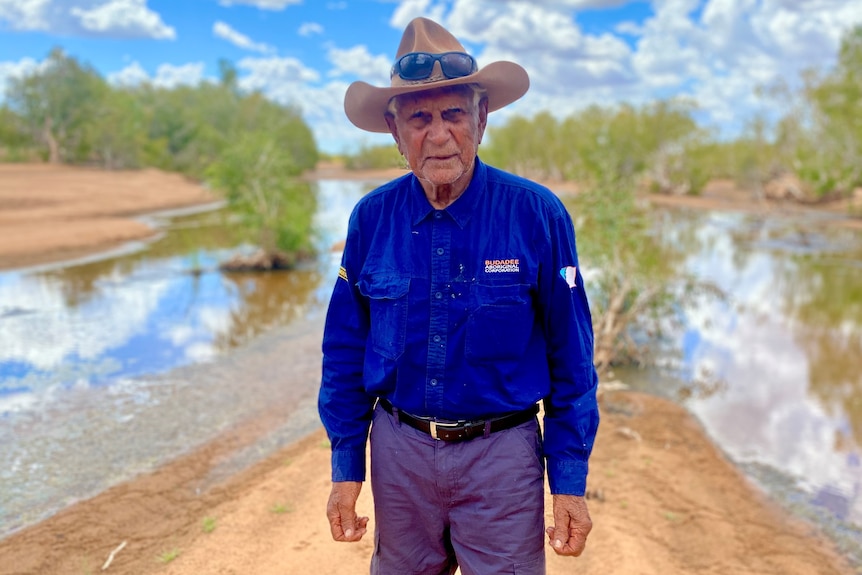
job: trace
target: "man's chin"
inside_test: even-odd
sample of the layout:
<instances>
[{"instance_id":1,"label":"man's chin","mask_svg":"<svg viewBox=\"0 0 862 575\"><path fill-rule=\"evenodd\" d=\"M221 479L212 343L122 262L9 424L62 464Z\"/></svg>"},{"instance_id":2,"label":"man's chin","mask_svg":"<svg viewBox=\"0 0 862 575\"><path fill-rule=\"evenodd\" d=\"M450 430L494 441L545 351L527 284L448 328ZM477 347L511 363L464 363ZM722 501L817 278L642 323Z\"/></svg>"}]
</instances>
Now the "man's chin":
<instances>
[{"instance_id":1,"label":"man's chin","mask_svg":"<svg viewBox=\"0 0 862 575\"><path fill-rule=\"evenodd\" d=\"M437 186L450 185L456 183L467 171L463 165L459 163L457 165L441 166L425 165L419 177Z\"/></svg>"}]
</instances>

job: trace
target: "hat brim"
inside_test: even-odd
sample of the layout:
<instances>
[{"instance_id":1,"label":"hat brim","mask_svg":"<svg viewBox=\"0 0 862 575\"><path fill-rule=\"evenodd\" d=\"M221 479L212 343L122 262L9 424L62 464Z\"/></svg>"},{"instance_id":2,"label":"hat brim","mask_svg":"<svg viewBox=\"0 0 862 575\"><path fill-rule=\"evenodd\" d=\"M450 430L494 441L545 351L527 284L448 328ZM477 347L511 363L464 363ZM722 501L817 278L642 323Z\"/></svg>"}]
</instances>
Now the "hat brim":
<instances>
[{"instance_id":1,"label":"hat brim","mask_svg":"<svg viewBox=\"0 0 862 575\"><path fill-rule=\"evenodd\" d=\"M522 97L529 89L529 78L525 69L516 63L505 61L489 63L476 73L462 77L427 83L420 83L395 87L376 87L361 81L352 82L345 93L344 106L348 119L359 128L371 132L388 133L389 129L385 120L385 114L390 100L395 96L462 84L476 83L487 91L489 112L500 109Z\"/></svg>"}]
</instances>

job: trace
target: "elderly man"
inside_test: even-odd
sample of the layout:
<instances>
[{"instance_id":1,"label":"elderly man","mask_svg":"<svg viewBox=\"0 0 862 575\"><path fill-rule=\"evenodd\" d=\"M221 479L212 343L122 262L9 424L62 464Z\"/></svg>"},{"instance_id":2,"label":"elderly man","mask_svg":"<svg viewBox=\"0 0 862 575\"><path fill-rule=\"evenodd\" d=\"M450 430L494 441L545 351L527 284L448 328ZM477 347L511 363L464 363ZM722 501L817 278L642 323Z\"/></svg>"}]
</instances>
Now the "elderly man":
<instances>
[{"instance_id":1,"label":"elderly man","mask_svg":"<svg viewBox=\"0 0 862 575\"><path fill-rule=\"evenodd\" d=\"M358 203L351 215L343 258L326 319L319 410L332 445L332 489L326 512L335 541L357 541L365 534L368 518L357 515L355 504L365 477L366 445L370 427L371 481L375 511L375 550L370 564L372 574L452 574L460 564L463 574L544 573L544 464L553 496L553 525L546 529L552 549L560 555L580 555L592 526L584 497L588 462L598 424L591 318L578 266L572 222L562 203L547 188L483 164L477 156L489 113L519 99L530 86L525 69L511 62L494 62L481 69L452 34L433 21L419 17L405 28L387 89L355 81L344 96L347 116L359 129L391 133L412 172L371 192ZM539 401L544 404L544 442L537 417Z\"/></svg>"}]
</instances>

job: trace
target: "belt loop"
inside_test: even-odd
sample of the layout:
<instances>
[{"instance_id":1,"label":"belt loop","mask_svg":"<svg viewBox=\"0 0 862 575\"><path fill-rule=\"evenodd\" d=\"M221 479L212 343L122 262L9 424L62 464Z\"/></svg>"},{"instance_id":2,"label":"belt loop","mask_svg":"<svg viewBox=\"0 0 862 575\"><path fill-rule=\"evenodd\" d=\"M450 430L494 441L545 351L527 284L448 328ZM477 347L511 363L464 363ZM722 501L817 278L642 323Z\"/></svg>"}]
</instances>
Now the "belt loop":
<instances>
[{"instance_id":1,"label":"belt loop","mask_svg":"<svg viewBox=\"0 0 862 575\"><path fill-rule=\"evenodd\" d=\"M491 430L491 422L490 420L486 420L484 424L484 433L483 437L486 439L490 436Z\"/></svg>"}]
</instances>

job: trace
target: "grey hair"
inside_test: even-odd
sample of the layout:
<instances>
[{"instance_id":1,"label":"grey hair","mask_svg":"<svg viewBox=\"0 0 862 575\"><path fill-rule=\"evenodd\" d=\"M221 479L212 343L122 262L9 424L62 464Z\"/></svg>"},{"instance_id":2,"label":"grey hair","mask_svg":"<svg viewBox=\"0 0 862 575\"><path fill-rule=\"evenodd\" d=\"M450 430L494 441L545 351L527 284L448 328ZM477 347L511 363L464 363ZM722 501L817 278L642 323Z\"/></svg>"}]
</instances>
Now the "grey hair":
<instances>
[{"instance_id":1,"label":"grey hair","mask_svg":"<svg viewBox=\"0 0 862 575\"><path fill-rule=\"evenodd\" d=\"M437 89L443 93L448 93L459 92L465 89L470 89L473 97L472 103L475 110L483 98L487 97L487 91L477 83L470 83L468 84L458 84L451 86L447 86ZM400 96L394 96L389 101L387 106L386 115L397 116L398 104Z\"/></svg>"}]
</instances>

